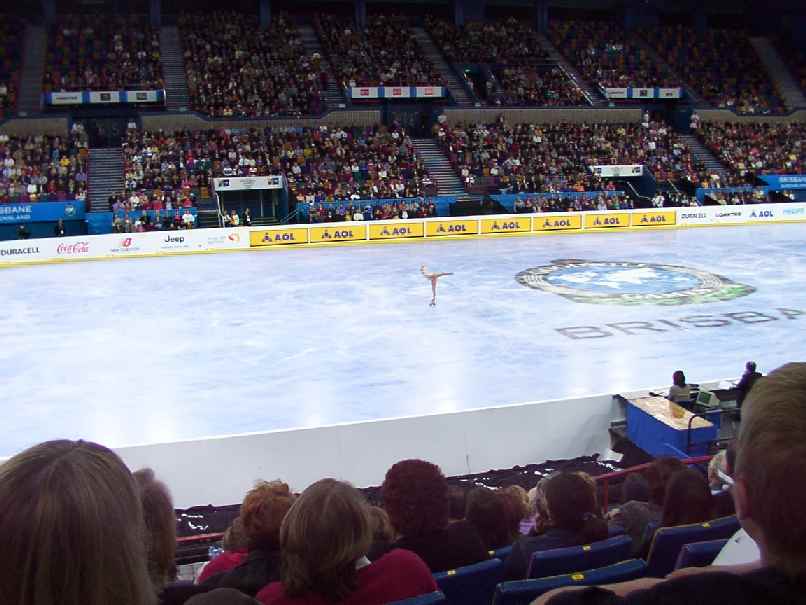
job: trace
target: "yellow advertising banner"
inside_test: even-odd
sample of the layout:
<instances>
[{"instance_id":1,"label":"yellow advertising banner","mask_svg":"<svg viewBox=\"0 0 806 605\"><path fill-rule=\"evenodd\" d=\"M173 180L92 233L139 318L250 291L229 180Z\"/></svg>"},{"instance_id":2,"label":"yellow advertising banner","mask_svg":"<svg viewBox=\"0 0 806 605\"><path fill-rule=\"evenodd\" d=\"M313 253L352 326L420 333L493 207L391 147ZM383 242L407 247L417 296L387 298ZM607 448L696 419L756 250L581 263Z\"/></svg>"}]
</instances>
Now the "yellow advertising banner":
<instances>
[{"instance_id":1,"label":"yellow advertising banner","mask_svg":"<svg viewBox=\"0 0 806 605\"><path fill-rule=\"evenodd\" d=\"M632 226L652 227L676 224L676 212L672 210L659 210L652 211L632 213Z\"/></svg>"},{"instance_id":2,"label":"yellow advertising banner","mask_svg":"<svg viewBox=\"0 0 806 605\"><path fill-rule=\"evenodd\" d=\"M475 235L478 234L478 221L469 219L458 219L454 220L446 220L430 221L426 223L426 235L431 236Z\"/></svg>"},{"instance_id":3,"label":"yellow advertising banner","mask_svg":"<svg viewBox=\"0 0 806 605\"><path fill-rule=\"evenodd\" d=\"M422 222L395 222L397 223L369 224L369 236L371 240L386 239L394 239L414 237L424 237L424 226Z\"/></svg>"},{"instance_id":4,"label":"yellow advertising banner","mask_svg":"<svg viewBox=\"0 0 806 605\"><path fill-rule=\"evenodd\" d=\"M577 230L582 228L582 217L578 214L571 214L560 216L542 216L537 213L534 217L533 226L533 231L569 230Z\"/></svg>"},{"instance_id":5,"label":"yellow advertising banner","mask_svg":"<svg viewBox=\"0 0 806 605\"><path fill-rule=\"evenodd\" d=\"M250 231L250 247L262 247L266 246L308 243L308 229L303 227L254 231Z\"/></svg>"},{"instance_id":6,"label":"yellow advertising banner","mask_svg":"<svg viewBox=\"0 0 806 605\"><path fill-rule=\"evenodd\" d=\"M630 214L622 212L609 212L607 213L585 213L585 228L590 229L620 227L630 227Z\"/></svg>"},{"instance_id":7,"label":"yellow advertising banner","mask_svg":"<svg viewBox=\"0 0 806 605\"><path fill-rule=\"evenodd\" d=\"M366 240L367 236L367 228L366 224L357 224L346 226L343 225L335 227L330 226L314 227L310 228L310 242L328 242L355 241Z\"/></svg>"},{"instance_id":8,"label":"yellow advertising banner","mask_svg":"<svg viewBox=\"0 0 806 605\"><path fill-rule=\"evenodd\" d=\"M492 219L482 219L481 224L481 233L485 234L496 233L508 233L527 232L531 231L531 218L527 216L522 217L511 217Z\"/></svg>"}]
</instances>

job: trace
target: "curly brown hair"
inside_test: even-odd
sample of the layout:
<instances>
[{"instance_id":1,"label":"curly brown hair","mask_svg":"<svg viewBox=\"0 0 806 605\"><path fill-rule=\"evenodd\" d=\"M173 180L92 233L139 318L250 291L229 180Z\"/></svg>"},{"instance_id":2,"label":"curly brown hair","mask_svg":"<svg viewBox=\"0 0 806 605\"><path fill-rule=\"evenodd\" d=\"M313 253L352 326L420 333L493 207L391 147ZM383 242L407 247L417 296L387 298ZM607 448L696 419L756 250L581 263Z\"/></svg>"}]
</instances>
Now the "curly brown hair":
<instances>
[{"instance_id":1,"label":"curly brown hair","mask_svg":"<svg viewBox=\"0 0 806 605\"><path fill-rule=\"evenodd\" d=\"M385 508L395 529L400 535L408 537L422 535L447 527L449 506L447 482L439 467L426 461L414 459L397 462L387 471L382 488L382 494Z\"/></svg>"},{"instance_id":2,"label":"curly brown hair","mask_svg":"<svg viewBox=\"0 0 806 605\"><path fill-rule=\"evenodd\" d=\"M288 485L280 481L260 481L247 493L241 506L240 517L244 534L250 550L259 548L270 550L276 550L279 546L279 537L281 525L294 500Z\"/></svg>"}]
</instances>

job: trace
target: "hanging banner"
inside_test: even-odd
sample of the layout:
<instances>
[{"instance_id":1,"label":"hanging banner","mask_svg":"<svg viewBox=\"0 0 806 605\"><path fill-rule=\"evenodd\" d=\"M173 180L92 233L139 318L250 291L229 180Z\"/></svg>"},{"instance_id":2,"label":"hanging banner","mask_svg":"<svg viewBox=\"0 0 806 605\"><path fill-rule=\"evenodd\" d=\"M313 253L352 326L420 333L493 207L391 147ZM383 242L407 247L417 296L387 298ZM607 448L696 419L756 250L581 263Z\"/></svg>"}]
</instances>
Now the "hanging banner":
<instances>
[{"instance_id":1,"label":"hanging banner","mask_svg":"<svg viewBox=\"0 0 806 605\"><path fill-rule=\"evenodd\" d=\"M264 190L270 190L283 189L284 185L282 176L275 176L247 177L233 177L213 178L214 191Z\"/></svg>"},{"instance_id":2,"label":"hanging banner","mask_svg":"<svg viewBox=\"0 0 806 605\"><path fill-rule=\"evenodd\" d=\"M643 175L643 165L593 165L589 167L592 173L600 177L605 178L639 177Z\"/></svg>"}]
</instances>

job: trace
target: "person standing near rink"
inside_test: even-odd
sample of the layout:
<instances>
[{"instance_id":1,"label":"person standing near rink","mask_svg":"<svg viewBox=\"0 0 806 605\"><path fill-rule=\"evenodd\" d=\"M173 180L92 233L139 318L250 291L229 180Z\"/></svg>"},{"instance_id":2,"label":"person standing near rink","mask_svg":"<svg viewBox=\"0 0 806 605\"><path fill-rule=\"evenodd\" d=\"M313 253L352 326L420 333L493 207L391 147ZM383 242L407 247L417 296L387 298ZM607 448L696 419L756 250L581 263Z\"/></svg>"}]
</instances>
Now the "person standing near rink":
<instances>
[{"instance_id":1,"label":"person standing near rink","mask_svg":"<svg viewBox=\"0 0 806 605\"><path fill-rule=\"evenodd\" d=\"M432 292L432 299L429 306L436 306L436 290L437 282L439 278L444 276L453 275L453 273L428 273L425 265L421 265L420 270L423 276L431 282Z\"/></svg>"}]
</instances>

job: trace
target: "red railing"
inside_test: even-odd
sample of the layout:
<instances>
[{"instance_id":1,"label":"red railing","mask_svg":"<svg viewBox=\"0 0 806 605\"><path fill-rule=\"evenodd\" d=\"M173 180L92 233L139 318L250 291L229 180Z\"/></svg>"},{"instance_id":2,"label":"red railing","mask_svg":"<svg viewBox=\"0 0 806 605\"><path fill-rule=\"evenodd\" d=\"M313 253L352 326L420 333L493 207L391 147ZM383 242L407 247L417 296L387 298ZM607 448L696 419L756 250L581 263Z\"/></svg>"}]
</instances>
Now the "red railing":
<instances>
[{"instance_id":1,"label":"red railing","mask_svg":"<svg viewBox=\"0 0 806 605\"><path fill-rule=\"evenodd\" d=\"M594 478L597 483L602 484L601 500L601 504L603 511L607 511L609 503L609 486L611 481L623 478L630 474L643 471L649 467L652 463L647 463L631 467L630 468L599 475ZM706 454L705 456L693 457L680 460L686 465L706 463L709 462L712 456Z\"/></svg>"}]
</instances>

